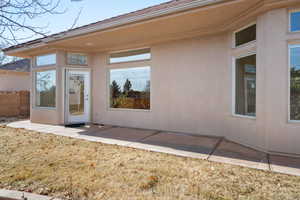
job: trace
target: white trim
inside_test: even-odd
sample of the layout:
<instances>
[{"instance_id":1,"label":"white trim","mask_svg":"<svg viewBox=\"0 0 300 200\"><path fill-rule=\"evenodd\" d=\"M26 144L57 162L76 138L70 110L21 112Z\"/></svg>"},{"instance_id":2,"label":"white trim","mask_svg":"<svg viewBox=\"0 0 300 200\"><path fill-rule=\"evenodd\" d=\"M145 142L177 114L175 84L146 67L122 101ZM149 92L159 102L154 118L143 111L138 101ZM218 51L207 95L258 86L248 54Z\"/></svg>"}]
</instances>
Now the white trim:
<instances>
[{"instance_id":1,"label":"white trim","mask_svg":"<svg viewBox=\"0 0 300 200\"><path fill-rule=\"evenodd\" d=\"M69 100L66 93L69 90L65 89L68 87L66 79L68 74L67 71L81 71L88 72L89 74L89 85L90 83L89 92L89 106L88 113L89 111L88 119L87 121L77 122L75 123L90 123L92 118L92 69L90 68L80 68L68 67L64 67L63 70L64 74L63 79L64 79L63 90L64 114L64 124L70 124L68 112L69 107L68 106L67 107L68 103L67 101Z\"/></svg>"},{"instance_id":2,"label":"white trim","mask_svg":"<svg viewBox=\"0 0 300 200\"><path fill-rule=\"evenodd\" d=\"M141 46L143 47L133 48L119 50L111 51L108 52L109 56L110 54L119 53L128 52L133 51L146 49L150 49L150 53L151 51L151 47L149 46Z\"/></svg>"},{"instance_id":3,"label":"white trim","mask_svg":"<svg viewBox=\"0 0 300 200\"><path fill-rule=\"evenodd\" d=\"M149 110L143 109L137 109L123 108L110 108L110 107L109 105L108 111L123 111L138 112L151 112L151 99L150 101L150 108ZM150 95L151 97L151 94Z\"/></svg>"},{"instance_id":4,"label":"white trim","mask_svg":"<svg viewBox=\"0 0 300 200\"><path fill-rule=\"evenodd\" d=\"M106 71L106 91L107 89L106 96L106 107L107 111L118 111L143 112L151 112L152 110L152 99L153 101L152 94L152 69L151 65L143 65L139 66L120 66L108 67ZM110 105L110 80L111 82L110 75L110 70L116 69L120 69L137 68L142 68L144 67L149 67L150 69L150 109L139 109L121 108L111 108ZM113 65L112 63L111 65Z\"/></svg>"},{"instance_id":5,"label":"white trim","mask_svg":"<svg viewBox=\"0 0 300 200\"><path fill-rule=\"evenodd\" d=\"M63 67L64 76L63 77L64 81L63 88L63 95L64 113L64 124L69 124L69 116L67 111L68 111L67 101L69 100L66 93L69 90L66 90L66 87L68 87L66 79L67 77L67 71L73 71L71 70L78 71L84 71L89 72L90 78L89 85L90 83L89 94L90 94L89 101L89 112L88 121L86 122L81 122L84 123L90 123L92 119L92 95L92 70L89 66L89 68L80 67L82 68L76 67Z\"/></svg>"},{"instance_id":6,"label":"white trim","mask_svg":"<svg viewBox=\"0 0 300 200\"><path fill-rule=\"evenodd\" d=\"M256 120L256 117L254 116L245 115L235 114L233 112L232 117L238 118L242 118Z\"/></svg>"},{"instance_id":7,"label":"white trim","mask_svg":"<svg viewBox=\"0 0 300 200\"><path fill-rule=\"evenodd\" d=\"M63 118L63 124L66 124L66 99L65 94L66 90L65 86L66 88L66 71L65 67L61 67L61 85L62 89L61 87L62 95L62 102Z\"/></svg>"},{"instance_id":8,"label":"white trim","mask_svg":"<svg viewBox=\"0 0 300 200\"><path fill-rule=\"evenodd\" d=\"M290 95L291 95L290 91L291 83L290 85L291 77L291 49L296 48L300 48L300 44L296 45L290 45L289 43L288 48L288 123L300 123L300 120L291 120L291 115L290 117L291 111L291 107L290 100L291 102Z\"/></svg>"},{"instance_id":9,"label":"white trim","mask_svg":"<svg viewBox=\"0 0 300 200\"><path fill-rule=\"evenodd\" d=\"M254 55L256 55L256 51L249 51L248 53L242 54L238 56L232 56L232 109L231 107L232 116L235 117L245 118L252 119L256 119L256 116L243 115L237 114L236 113L236 60L242 58ZM256 87L256 94L257 92L257 85ZM256 62L256 67L257 65L257 60ZM257 113L256 111L255 115Z\"/></svg>"},{"instance_id":10,"label":"white trim","mask_svg":"<svg viewBox=\"0 0 300 200\"><path fill-rule=\"evenodd\" d=\"M256 21L254 22L253 22L238 29L233 32L232 37L232 48L237 49L235 48L240 48L245 47L251 44L256 42L256 40L253 40L244 44L236 46L236 33L240 32L241 31L254 25L257 25ZM256 28L256 33L257 31L257 26ZM257 32L256 35L257 37Z\"/></svg>"},{"instance_id":11,"label":"white trim","mask_svg":"<svg viewBox=\"0 0 300 200\"><path fill-rule=\"evenodd\" d=\"M298 9L293 9L289 10L288 15L289 22L288 23L288 30L289 28L288 32L291 33L299 33L300 31L300 30L294 31L292 31L291 22L292 22L291 18L291 14L294 13L300 12L300 8L296 8Z\"/></svg>"}]
</instances>

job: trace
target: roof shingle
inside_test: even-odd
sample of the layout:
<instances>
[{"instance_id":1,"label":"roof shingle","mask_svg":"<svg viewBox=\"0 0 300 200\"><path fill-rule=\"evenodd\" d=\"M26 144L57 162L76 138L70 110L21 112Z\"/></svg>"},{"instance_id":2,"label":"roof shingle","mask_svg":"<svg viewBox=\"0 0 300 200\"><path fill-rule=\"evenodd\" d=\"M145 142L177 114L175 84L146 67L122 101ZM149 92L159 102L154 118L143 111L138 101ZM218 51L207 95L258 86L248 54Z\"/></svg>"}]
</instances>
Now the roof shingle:
<instances>
[{"instance_id":1,"label":"roof shingle","mask_svg":"<svg viewBox=\"0 0 300 200\"><path fill-rule=\"evenodd\" d=\"M30 59L23 59L19 60L12 62L1 65L0 66L0 70L8 70L22 72L30 72Z\"/></svg>"}]
</instances>

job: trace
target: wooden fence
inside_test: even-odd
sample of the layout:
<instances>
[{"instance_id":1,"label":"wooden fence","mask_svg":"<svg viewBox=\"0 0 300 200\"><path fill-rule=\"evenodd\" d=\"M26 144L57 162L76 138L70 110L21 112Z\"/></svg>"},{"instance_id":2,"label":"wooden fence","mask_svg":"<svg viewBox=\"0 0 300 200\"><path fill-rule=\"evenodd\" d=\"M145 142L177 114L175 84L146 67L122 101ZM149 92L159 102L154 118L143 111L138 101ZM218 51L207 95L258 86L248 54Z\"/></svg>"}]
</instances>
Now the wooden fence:
<instances>
[{"instance_id":1,"label":"wooden fence","mask_svg":"<svg viewBox=\"0 0 300 200\"><path fill-rule=\"evenodd\" d=\"M30 92L28 91L5 92L1 91L0 90L0 117L28 117L30 113Z\"/></svg>"}]
</instances>

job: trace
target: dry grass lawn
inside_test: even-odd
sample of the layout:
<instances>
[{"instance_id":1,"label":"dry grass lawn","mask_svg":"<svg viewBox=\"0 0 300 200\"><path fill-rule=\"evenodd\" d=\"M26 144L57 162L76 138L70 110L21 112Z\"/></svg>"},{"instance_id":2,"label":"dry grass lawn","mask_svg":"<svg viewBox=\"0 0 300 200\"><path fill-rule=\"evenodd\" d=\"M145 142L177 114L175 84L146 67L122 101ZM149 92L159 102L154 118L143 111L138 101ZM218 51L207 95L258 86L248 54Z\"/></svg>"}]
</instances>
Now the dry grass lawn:
<instances>
[{"instance_id":1,"label":"dry grass lawn","mask_svg":"<svg viewBox=\"0 0 300 200\"><path fill-rule=\"evenodd\" d=\"M286 175L224 164L215 163L203 160L179 157L167 154L151 152L113 145L109 145L47 134L26 131L21 129L14 129L1 126L0 131L0 188L12 189L72 199L168 199L172 200L177 199L230 200L228 199L251 200L268 199L272 200L283 199L300 199L300 177Z\"/></svg>"}]
</instances>

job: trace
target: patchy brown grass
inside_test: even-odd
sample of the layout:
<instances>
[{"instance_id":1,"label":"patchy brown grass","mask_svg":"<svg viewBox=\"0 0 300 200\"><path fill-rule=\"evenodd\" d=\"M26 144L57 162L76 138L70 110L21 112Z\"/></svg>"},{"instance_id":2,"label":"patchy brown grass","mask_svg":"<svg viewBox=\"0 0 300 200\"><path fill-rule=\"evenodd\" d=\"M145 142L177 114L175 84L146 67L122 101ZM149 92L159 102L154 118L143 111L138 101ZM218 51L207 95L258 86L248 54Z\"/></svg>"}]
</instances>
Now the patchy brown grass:
<instances>
[{"instance_id":1,"label":"patchy brown grass","mask_svg":"<svg viewBox=\"0 0 300 200\"><path fill-rule=\"evenodd\" d=\"M292 176L223 164L215 163L203 160L179 157L161 153L157 153L112 145L91 142L59 136L49 135L26 131L21 129L14 129L1 126L0 131L0 188L13 189L72 199L168 199L172 200L179 199L227 200L231 199L248 200L268 199L272 200L283 199L300 199L300 177Z\"/></svg>"}]
</instances>

